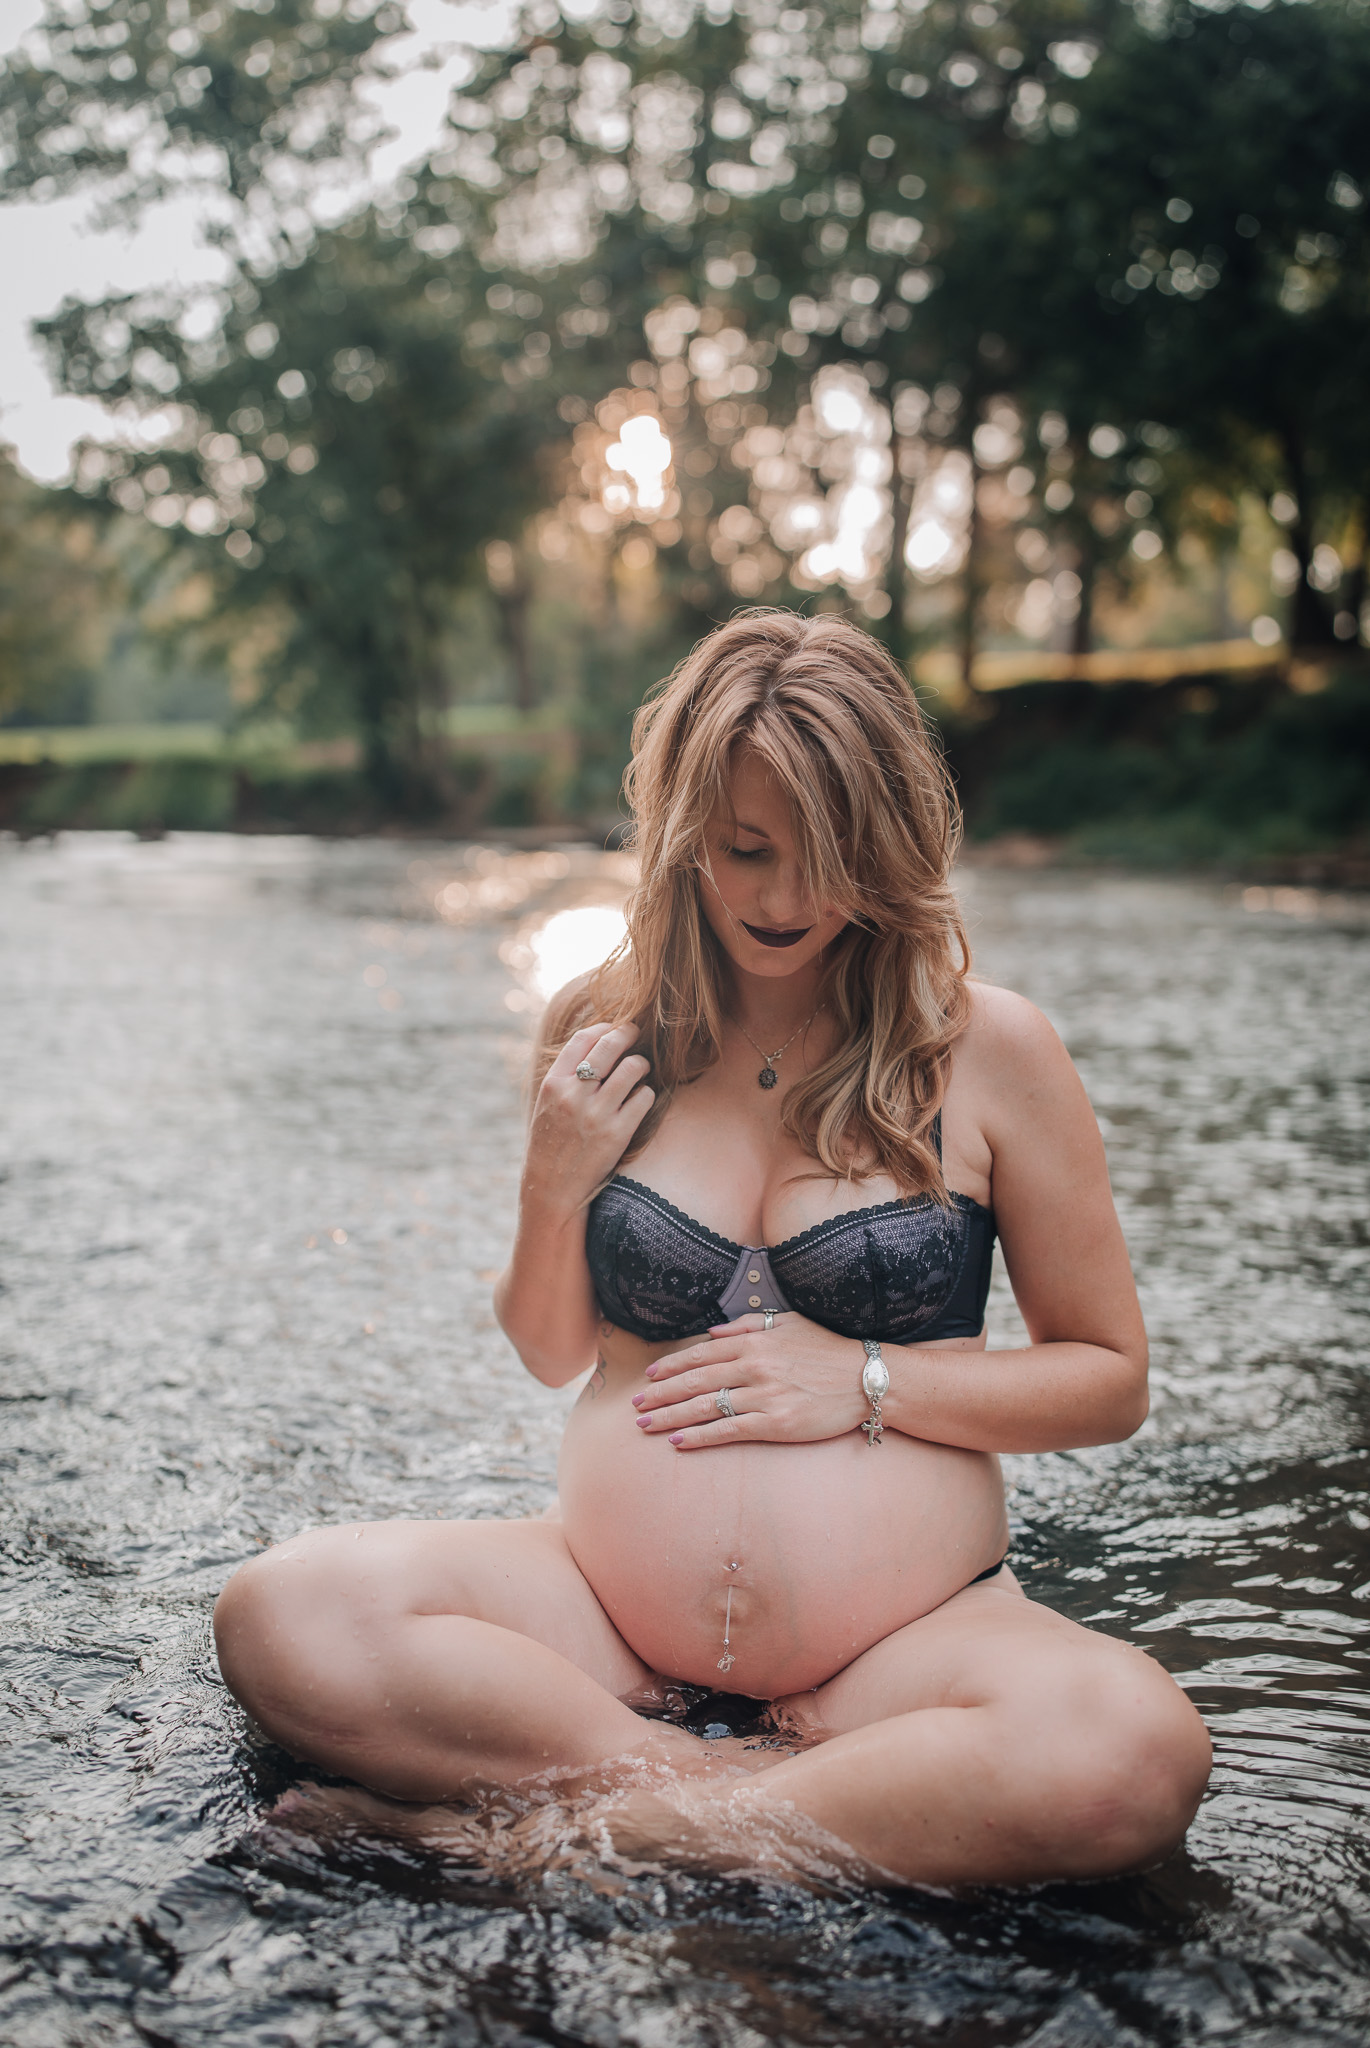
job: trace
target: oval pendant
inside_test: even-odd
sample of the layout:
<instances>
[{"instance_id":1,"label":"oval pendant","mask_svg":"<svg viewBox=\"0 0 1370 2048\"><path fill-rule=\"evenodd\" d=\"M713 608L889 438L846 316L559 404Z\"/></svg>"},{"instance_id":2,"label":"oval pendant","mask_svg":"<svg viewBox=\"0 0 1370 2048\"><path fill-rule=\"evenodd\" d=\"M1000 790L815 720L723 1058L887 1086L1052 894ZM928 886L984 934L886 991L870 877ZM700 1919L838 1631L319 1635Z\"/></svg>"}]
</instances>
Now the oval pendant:
<instances>
[{"instance_id":1,"label":"oval pendant","mask_svg":"<svg viewBox=\"0 0 1370 2048\"><path fill-rule=\"evenodd\" d=\"M777 1085L778 1077L774 1068L768 1065L758 1074L758 1083L764 1089L772 1089Z\"/></svg>"}]
</instances>

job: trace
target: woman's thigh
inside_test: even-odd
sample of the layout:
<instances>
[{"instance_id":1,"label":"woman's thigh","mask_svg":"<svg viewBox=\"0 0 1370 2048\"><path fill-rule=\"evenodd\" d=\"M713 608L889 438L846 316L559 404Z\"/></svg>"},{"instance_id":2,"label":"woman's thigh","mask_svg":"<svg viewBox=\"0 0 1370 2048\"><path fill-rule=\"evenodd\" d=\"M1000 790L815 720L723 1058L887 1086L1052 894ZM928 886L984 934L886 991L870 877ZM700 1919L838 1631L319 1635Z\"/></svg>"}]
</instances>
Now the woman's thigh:
<instances>
[{"instance_id":1,"label":"woman's thigh","mask_svg":"<svg viewBox=\"0 0 1370 2048\"><path fill-rule=\"evenodd\" d=\"M781 1713L821 1740L902 1714L939 1706L998 1708L1032 1717L1053 1708L1058 1718L1099 1686L1129 1691L1197 1715L1162 1667L1136 1647L1085 1628L1028 1598L1007 1568L993 1580L968 1586L941 1606L878 1643L813 1692L776 1704Z\"/></svg>"},{"instance_id":2,"label":"woman's thigh","mask_svg":"<svg viewBox=\"0 0 1370 2048\"><path fill-rule=\"evenodd\" d=\"M778 1712L816 1744L769 1776L757 1797L787 1798L877 1865L915 1879L948 1882L1099 1875L1154 1861L1180 1840L1201 1796L1212 1758L1207 1733L1191 1703L1162 1667L1138 1649L1079 1626L1026 1598L1011 1578L973 1586L878 1644L815 1692L777 1703Z\"/></svg>"},{"instance_id":3,"label":"woman's thigh","mask_svg":"<svg viewBox=\"0 0 1370 2048\"><path fill-rule=\"evenodd\" d=\"M312 1666L338 1658L383 1658L416 1623L441 1616L489 1623L552 1649L618 1698L651 1689L651 1674L619 1636L572 1557L557 1522L529 1521L402 1521L355 1523L306 1532L252 1559L231 1579L215 1610L216 1635L225 1676L235 1692L250 1690L251 1666L284 1658Z\"/></svg>"}]
</instances>

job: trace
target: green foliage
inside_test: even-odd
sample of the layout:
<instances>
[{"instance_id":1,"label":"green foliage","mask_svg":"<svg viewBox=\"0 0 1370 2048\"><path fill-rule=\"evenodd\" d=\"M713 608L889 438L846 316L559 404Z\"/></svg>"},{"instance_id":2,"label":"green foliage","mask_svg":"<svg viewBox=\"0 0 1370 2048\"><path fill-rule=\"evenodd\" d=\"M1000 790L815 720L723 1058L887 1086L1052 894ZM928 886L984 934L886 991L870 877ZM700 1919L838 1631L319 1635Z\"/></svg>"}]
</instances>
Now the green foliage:
<instances>
[{"instance_id":1,"label":"green foliage","mask_svg":"<svg viewBox=\"0 0 1370 2048\"><path fill-rule=\"evenodd\" d=\"M229 828L235 817L235 784L232 770L219 762L174 757L132 764L98 762L28 774L27 793L18 804L16 820L22 830L33 833L73 827L158 834L168 830L219 830Z\"/></svg>"},{"instance_id":2,"label":"green foliage","mask_svg":"<svg viewBox=\"0 0 1370 2048\"><path fill-rule=\"evenodd\" d=\"M1141 16L1122 21L1073 97L1078 121L1027 154L1012 245L1004 251L1012 311L1005 325L1035 395L1061 407L1080 436L1097 420L1167 424L1172 442L1209 461L1224 481L1288 490L1296 508L1289 536L1301 568L1290 631L1295 644L1331 643L1331 614L1308 576L1316 539L1370 497L1370 142L1370 26L1361 7L1322 0L1316 6L1173 8L1158 29Z\"/></svg>"},{"instance_id":3,"label":"green foliage","mask_svg":"<svg viewBox=\"0 0 1370 2048\"><path fill-rule=\"evenodd\" d=\"M935 603L906 569L903 541L920 489L953 456L973 486L957 631L968 679L991 585L1016 586L1034 550L1079 585L1072 645L1089 647L1095 590L1127 593L1152 553L1198 532L1214 554L1234 546L1239 505L1279 493L1298 572L1292 636L1315 647L1359 629L1370 513L1370 20L1358 0L1201 8L1183 0L1009 0L1002 5L771 7L527 6L511 45L479 62L431 156L338 226L310 224L317 182L366 156L360 85L403 35L401 8L284 0L222 9L191 0L54 0L42 33L0 76L0 196L94 187L129 213L190 178L212 190L230 278L220 294L152 293L64 307L42 326L61 385L162 425L157 447L85 453L80 484L209 584L209 611L142 606L138 639L176 632L204 670L219 657L245 711L284 716L306 733L360 733L372 804L533 818L564 802L609 808L633 705L692 641L742 598L831 603L757 514L766 493L840 486L820 446L795 454L816 374L854 364L887 415L866 482L890 493L886 632L907 656ZM1318 804L1229 740L1095 734L1085 693L1048 764L999 762L1002 816L1176 814L1207 776L1245 819L1258 790L1317 833ZM490 772L455 763L444 719L452 698L484 693L499 632L516 701L530 705L550 674L582 703L579 783L567 792L535 761ZM538 554L554 515L580 545L606 436L635 404L657 411L672 441L680 503L669 518L604 516L598 574L568 596ZM57 655L30 653L26 673L58 677ZM843 572L875 618L883 595Z\"/></svg>"},{"instance_id":4,"label":"green foliage","mask_svg":"<svg viewBox=\"0 0 1370 2048\"><path fill-rule=\"evenodd\" d=\"M102 544L103 519L90 508L27 482L0 449L0 719L44 717L67 721L84 716L90 699L93 671L108 645L113 564Z\"/></svg>"},{"instance_id":5,"label":"green foliage","mask_svg":"<svg viewBox=\"0 0 1370 2048\"><path fill-rule=\"evenodd\" d=\"M906 585L900 543L917 477L940 446L963 451L979 468L986 413L1005 398L1053 430L1017 453L1036 478L1035 522L1082 585L1075 646L1089 647L1091 593L1101 571L1126 585L1141 565L1129 547L1144 521L1167 543L1192 524L1227 545L1188 493L1286 490L1296 508L1289 536L1301 570L1290 626L1298 644L1330 641L1329 570L1314 570L1314 547L1364 525L1370 406L1366 190L1370 190L1370 24L1356 0L1208 10L1180 4L1141 11L1111 0L1020 0L1009 8L871 12L848 1L803 16L740 8L723 20L683 11L667 35L651 9L552 26L532 7L522 48L492 57L467 96L447 158L484 191L510 245L539 248L538 223L570 215L597 249L615 327L626 335L642 321L644 296L684 293L771 342L770 411L784 419L820 364L855 360L891 407L895 508L889 580L897 645ZM969 669L989 539L978 520L971 536L963 640ZM1352 564L1337 602L1349 618L1358 612L1364 572Z\"/></svg>"},{"instance_id":6,"label":"green foliage","mask_svg":"<svg viewBox=\"0 0 1370 2048\"><path fill-rule=\"evenodd\" d=\"M1035 686L996 693L987 703L988 719L947 728L949 757L963 787L972 831L983 838L1007 831L1074 836L1088 851L1184 861L1286 854L1321 849L1370 837L1370 677L1346 671L1323 692L1307 695L1221 683L1158 690L1139 685L1100 690L1081 685Z\"/></svg>"},{"instance_id":7,"label":"green foliage","mask_svg":"<svg viewBox=\"0 0 1370 2048\"><path fill-rule=\"evenodd\" d=\"M236 204L237 212L219 215L220 233L239 232L259 248L263 235L289 243L310 232L297 202L308 193L310 172L357 161L355 83L406 19L394 4L319 7L308 0L269 0L265 6L189 6L182 0L51 0L41 24L0 67L0 197L51 197L98 182L106 212L135 214L150 201L182 192L188 181ZM281 191L291 194L295 207L257 207L251 221L241 209Z\"/></svg>"},{"instance_id":8,"label":"green foliage","mask_svg":"<svg viewBox=\"0 0 1370 2048\"><path fill-rule=\"evenodd\" d=\"M524 337L485 313L480 268L427 260L369 213L318 239L306 261L239 284L211 344L186 340L175 304L130 299L94 308L72 301L42 327L65 387L145 407L174 390L182 424L173 441L142 456L88 452L85 475L127 508L183 521L213 564L223 606L276 616L280 629L265 664L272 686L260 708L284 708L310 728L353 727L363 734L373 783L393 801L408 801L443 771L433 732L447 696L444 648L455 594L489 538L519 530L541 493L540 454L561 424L500 373Z\"/></svg>"}]
</instances>

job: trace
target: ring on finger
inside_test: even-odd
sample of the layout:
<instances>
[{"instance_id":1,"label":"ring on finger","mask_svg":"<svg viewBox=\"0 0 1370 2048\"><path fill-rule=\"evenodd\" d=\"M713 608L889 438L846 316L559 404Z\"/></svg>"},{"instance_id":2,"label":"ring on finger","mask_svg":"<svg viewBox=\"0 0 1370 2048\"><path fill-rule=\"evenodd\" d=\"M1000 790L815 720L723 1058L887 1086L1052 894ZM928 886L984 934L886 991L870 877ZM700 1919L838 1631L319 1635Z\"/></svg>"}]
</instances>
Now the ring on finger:
<instances>
[{"instance_id":1,"label":"ring on finger","mask_svg":"<svg viewBox=\"0 0 1370 2048\"><path fill-rule=\"evenodd\" d=\"M575 1069L576 1078L584 1082L594 1082L599 1080L599 1075L596 1069L586 1061L582 1061Z\"/></svg>"},{"instance_id":2,"label":"ring on finger","mask_svg":"<svg viewBox=\"0 0 1370 2048\"><path fill-rule=\"evenodd\" d=\"M736 1419L736 1411L733 1405L732 1396L733 1390L727 1387L723 1387L717 1391L714 1397L714 1405L720 1415L728 1419Z\"/></svg>"},{"instance_id":3,"label":"ring on finger","mask_svg":"<svg viewBox=\"0 0 1370 2048\"><path fill-rule=\"evenodd\" d=\"M763 1311L764 1321L764 1329L768 1332L772 1330L777 1312L774 1309L768 1308Z\"/></svg>"}]
</instances>

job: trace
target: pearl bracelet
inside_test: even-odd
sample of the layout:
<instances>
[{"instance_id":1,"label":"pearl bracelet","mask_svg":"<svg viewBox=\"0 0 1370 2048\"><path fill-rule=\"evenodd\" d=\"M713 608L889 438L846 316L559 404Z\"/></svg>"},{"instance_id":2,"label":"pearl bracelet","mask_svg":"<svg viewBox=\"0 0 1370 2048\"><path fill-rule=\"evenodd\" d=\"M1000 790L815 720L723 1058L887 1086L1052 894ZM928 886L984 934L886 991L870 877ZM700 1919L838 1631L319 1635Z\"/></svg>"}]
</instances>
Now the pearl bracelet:
<instances>
[{"instance_id":1,"label":"pearl bracelet","mask_svg":"<svg viewBox=\"0 0 1370 2048\"><path fill-rule=\"evenodd\" d=\"M871 1406L871 1416L860 1425L872 1447L879 1446L884 1433L881 1412L881 1401L888 1392L890 1383L888 1370L883 1360L879 1340L867 1338L862 1340L867 1359L862 1374L862 1388Z\"/></svg>"}]
</instances>

